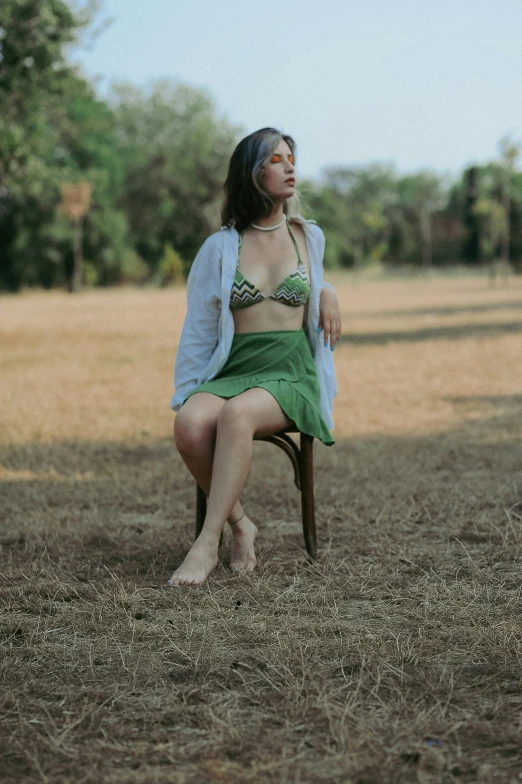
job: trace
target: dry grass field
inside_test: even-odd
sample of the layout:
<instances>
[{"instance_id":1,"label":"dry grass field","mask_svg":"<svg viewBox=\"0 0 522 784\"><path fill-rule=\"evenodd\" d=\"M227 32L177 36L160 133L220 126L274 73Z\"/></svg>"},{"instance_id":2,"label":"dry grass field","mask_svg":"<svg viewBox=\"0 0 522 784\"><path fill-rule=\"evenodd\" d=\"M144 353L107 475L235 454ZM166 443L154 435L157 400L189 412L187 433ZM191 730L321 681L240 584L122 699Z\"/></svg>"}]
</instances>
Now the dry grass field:
<instances>
[{"instance_id":1,"label":"dry grass field","mask_svg":"<svg viewBox=\"0 0 522 784\"><path fill-rule=\"evenodd\" d=\"M522 782L522 279L491 289L483 277L462 274L430 279L358 280L332 275L342 302L344 337L335 354L339 385L334 448L316 444L316 499L320 553L317 563L306 559L299 519L299 503L286 456L270 444L256 444L252 471L242 501L259 528L258 570L249 576L234 576L227 568L227 533L219 566L204 586L165 592L157 588L182 560L193 538L195 487L172 443L172 366L184 312L184 289L89 291L75 297L59 292L0 297L0 409L1 605L0 780L5 783L199 784L214 783L456 784L457 782Z\"/></svg>"}]
</instances>

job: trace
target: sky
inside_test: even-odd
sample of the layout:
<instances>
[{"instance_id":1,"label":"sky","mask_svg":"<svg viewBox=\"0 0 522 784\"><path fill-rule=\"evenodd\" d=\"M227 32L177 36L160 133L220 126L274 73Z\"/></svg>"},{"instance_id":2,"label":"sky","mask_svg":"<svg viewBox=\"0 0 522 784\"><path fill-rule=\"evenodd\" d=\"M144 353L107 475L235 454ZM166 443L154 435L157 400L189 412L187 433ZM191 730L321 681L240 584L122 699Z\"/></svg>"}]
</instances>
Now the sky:
<instances>
[{"instance_id":1,"label":"sky","mask_svg":"<svg viewBox=\"0 0 522 784\"><path fill-rule=\"evenodd\" d=\"M165 76L209 91L218 115L241 127L240 138L264 126L273 126L292 136L297 144L295 174L319 180L326 166L364 166L375 163L392 165L400 175L426 169L456 178L465 166L499 158L499 139L506 134L522 141L522 0L437 0L314 0L218 0L102 0L97 22L111 21L90 45L76 51L73 58L91 80L96 80L98 94L106 97L113 81L125 81L144 87Z\"/></svg>"}]
</instances>

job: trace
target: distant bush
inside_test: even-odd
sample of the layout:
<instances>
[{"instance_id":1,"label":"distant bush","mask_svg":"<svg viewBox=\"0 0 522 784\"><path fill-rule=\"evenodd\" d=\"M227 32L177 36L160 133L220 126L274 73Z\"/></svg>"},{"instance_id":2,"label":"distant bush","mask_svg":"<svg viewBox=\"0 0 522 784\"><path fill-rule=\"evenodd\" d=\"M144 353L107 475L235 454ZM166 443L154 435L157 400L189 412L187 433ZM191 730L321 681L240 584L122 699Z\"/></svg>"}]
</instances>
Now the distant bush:
<instances>
[{"instance_id":1,"label":"distant bush","mask_svg":"<svg viewBox=\"0 0 522 784\"><path fill-rule=\"evenodd\" d=\"M148 266L140 255L133 248L127 248L123 251L119 275L120 282L135 284L144 282L149 275L149 270Z\"/></svg>"},{"instance_id":2,"label":"distant bush","mask_svg":"<svg viewBox=\"0 0 522 784\"><path fill-rule=\"evenodd\" d=\"M158 267L158 283L163 286L170 284L179 284L183 282L185 278L183 270L183 260L174 248L171 243L164 244L164 252Z\"/></svg>"},{"instance_id":3,"label":"distant bush","mask_svg":"<svg viewBox=\"0 0 522 784\"><path fill-rule=\"evenodd\" d=\"M84 260L83 267L83 277L85 285L91 287L96 285L98 281L98 273L95 265L92 261L88 260Z\"/></svg>"}]
</instances>

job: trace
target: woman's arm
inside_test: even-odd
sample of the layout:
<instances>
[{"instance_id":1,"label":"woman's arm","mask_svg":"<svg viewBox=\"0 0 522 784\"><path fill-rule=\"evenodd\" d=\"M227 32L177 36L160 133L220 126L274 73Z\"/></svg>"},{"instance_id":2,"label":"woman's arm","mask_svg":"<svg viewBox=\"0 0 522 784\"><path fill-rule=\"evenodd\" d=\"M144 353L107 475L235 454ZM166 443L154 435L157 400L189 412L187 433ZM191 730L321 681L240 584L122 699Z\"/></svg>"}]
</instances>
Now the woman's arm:
<instances>
[{"instance_id":1,"label":"woman's arm","mask_svg":"<svg viewBox=\"0 0 522 784\"><path fill-rule=\"evenodd\" d=\"M323 284L320 297L319 314L319 330L324 330L324 344L326 347L330 339L330 346L333 351L340 337L342 328L339 302L334 288L329 284Z\"/></svg>"},{"instance_id":2,"label":"woman's arm","mask_svg":"<svg viewBox=\"0 0 522 784\"><path fill-rule=\"evenodd\" d=\"M203 243L192 264L187 281L187 310L176 356L174 375L175 393L170 406L175 410L179 410L185 399L187 393L198 384L201 375L218 343L218 331L221 308L220 292L221 284L221 247L219 234L213 234Z\"/></svg>"},{"instance_id":3,"label":"woman's arm","mask_svg":"<svg viewBox=\"0 0 522 784\"><path fill-rule=\"evenodd\" d=\"M334 287L323 280L321 286L321 291L319 307L319 331L324 330L324 345L327 346L330 339L330 348L333 350L340 337L342 325L339 302ZM319 232L321 244L321 267L323 262L326 239L323 231L317 226Z\"/></svg>"}]
</instances>

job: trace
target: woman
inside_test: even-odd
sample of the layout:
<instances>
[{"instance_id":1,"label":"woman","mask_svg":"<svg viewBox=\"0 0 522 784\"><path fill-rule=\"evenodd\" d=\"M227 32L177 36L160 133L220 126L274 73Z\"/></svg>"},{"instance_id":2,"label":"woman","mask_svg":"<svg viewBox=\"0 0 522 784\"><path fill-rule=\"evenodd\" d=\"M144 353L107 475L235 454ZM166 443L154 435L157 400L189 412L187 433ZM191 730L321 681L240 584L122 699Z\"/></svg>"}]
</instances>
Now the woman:
<instances>
[{"instance_id":1,"label":"woman","mask_svg":"<svg viewBox=\"0 0 522 784\"><path fill-rule=\"evenodd\" d=\"M295 191L294 140L272 128L264 128L242 139L232 155L226 181L221 230L207 238L194 260L187 282L187 312L175 363L175 392L170 405L177 412L174 429L175 443L187 467L207 495L207 513L201 533L165 587L202 583L217 564L219 538L227 518L232 530L231 569L251 571L256 565L254 541L259 530L243 511L239 498L248 476L254 437L271 434L292 425L330 445L334 443L328 428L333 427L332 402L337 391L332 354L341 332L340 315L335 290L321 279L325 237L314 221L306 221L299 215L299 199Z\"/></svg>"}]
</instances>

